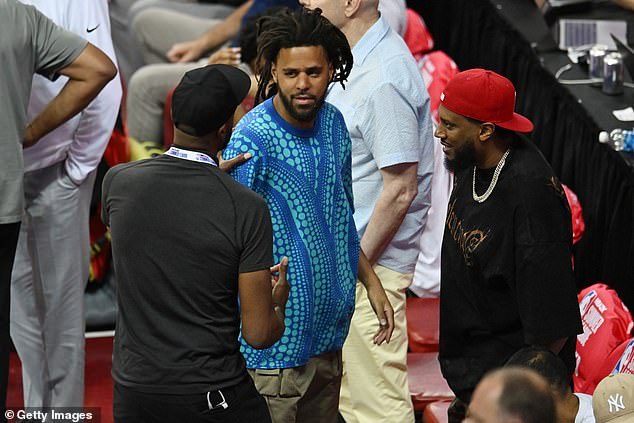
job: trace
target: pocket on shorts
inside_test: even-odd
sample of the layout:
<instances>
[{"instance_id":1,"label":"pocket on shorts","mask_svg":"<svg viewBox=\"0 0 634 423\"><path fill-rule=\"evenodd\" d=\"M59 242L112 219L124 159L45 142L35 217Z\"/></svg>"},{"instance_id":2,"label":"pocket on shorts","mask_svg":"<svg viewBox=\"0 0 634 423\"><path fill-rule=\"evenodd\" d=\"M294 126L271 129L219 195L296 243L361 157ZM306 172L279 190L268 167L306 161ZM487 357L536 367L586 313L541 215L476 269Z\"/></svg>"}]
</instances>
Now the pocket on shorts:
<instances>
[{"instance_id":1,"label":"pocket on shorts","mask_svg":"<svg viewBox=\"0 0 634 423\"><path fill-rule=\"evenodd\" d=\"M256 388L259 393L264 396L287 398L297 397L301 396L301 390L298 382L299 372L296 368L289 368L285 369L258 369L248 370L253 379Z\"/></svg>"},{"instance_id":2,"label":"pocket on shorts","mask_svg":"<svg viewBox=\"0 0 634 423\"><path fill-rule=\"evenodd\" d=\"M287 398L293 397L297 397L301 396L301 392L298 381L299 373L298 369L292 368L283 369L281 374L280 397Z\"/></svg>"},{"instance_id":3,"label":"pocket on shorts","mask_svg":"<svg viewBox=\"0 0 634 423\"><path fill-rule=\"evenodd\" d=\"M254 369L249 371L254 381L255 387L260 394L264 396L271 396L276 397L280 395L281 385L281 369Z\"/></svg>"},{"instance_id":4,"label":"pocket on shorts","mask_svg":"<svg viewBox=\"0 0 634 423\"><path fill-rule=\"evenodd\" d=\"M343 350L340 350L335 353L336 354L336 358L334 361L334 375L337 379L338 378L342 377L343 372L342 351Z\"/></svg>"}]
</instances>

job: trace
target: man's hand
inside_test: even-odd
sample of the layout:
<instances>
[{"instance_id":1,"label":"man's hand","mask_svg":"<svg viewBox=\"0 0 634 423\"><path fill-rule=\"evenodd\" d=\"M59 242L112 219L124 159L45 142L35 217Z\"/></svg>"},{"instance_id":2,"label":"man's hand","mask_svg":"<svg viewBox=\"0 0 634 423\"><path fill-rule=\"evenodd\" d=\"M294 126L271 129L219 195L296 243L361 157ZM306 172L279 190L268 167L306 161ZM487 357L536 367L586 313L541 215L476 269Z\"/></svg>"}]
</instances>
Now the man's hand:
<instances>
[{"instance_id":1,"label":"man's hand","mask_svg":"<svg viewBox=\"0 0 634 423\"><path fill-rule=\"evenodd\" d=\"M235 66L239 66L241 62L241 47L229 47L227 48L221 49L209 56L208 60L208 64L223 64Z\"/></svg>"},{"instance_id":2,"label":"man's hand","mask_svg":"<svg viewBox=\"0 0 634 423\"><path fill-rule=\"evenodd\" d=\"M204 50L198 40L194 40L186 42L178 43L173 45L166 55L169 61L175 63L180 63L191 62L196 60L200 58L203 54Z\"/></svg>"},{"instance_id":3,"label":"man's hand","mask_svg":"<svg viewBox=\"0 0 634 423\"><path fill-rule=\"evenodd\" d=\"M228 172L234 167L248 160L253 156L250 152L240 154L229 160L224 160L222 154L222 150L217 153L217 157L219 164L219 168L224 171Z\"/></svg>"},{"instance_id":4,"label":"man's hand","mask_svg":"<svg viewBox=\"0 0 634 423\"><path fill-rule=\"evenodd\" d=\"M284 257L278 264L270 268L271 276L272 294L272 298L274 309L278 306L283 314L288 299L290 287L286 279L288 267L288 258Z\"/></svg>"},{"instance_id":5,"label":"man's hand","mask_svg":"<svg viewBox=\"0 0 634 423\"><path fill-rule=\"evenodd\" d=\"M373 340L376 345L381 345L384 341L389 343L394 329L394 312L382 286L380 284L371 286L367 291L368 298L373 309L379 321L379 328L374 336Z\"/></svg>"},{"instance_id":6,"label":"man's hand","mask_svg":"<svg viewBox=\"0 0 634 423\"><path fill-rule=\"evenodd\" d=\"M206 52L218 48L238 34L242 19L253 4L253 0L248 0L238 7L228 16L223 20L210 28L203 34L195 40L175 44L166 54L167 58L172 62L189 62L197 60Z\"/></svg>"}]
</instances>

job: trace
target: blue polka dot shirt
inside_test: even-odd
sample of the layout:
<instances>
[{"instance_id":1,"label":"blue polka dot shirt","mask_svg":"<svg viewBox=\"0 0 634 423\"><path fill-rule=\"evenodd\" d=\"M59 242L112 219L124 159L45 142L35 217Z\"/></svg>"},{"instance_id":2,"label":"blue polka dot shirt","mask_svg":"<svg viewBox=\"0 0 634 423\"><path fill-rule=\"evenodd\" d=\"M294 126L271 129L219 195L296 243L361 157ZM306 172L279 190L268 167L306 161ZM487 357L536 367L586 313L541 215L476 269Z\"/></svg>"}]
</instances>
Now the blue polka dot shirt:
<instances>
[{"instance_id":1,"label":"blue polka dot shirt","mask_svg":"<svg viewBox=\"0 0 634 423\"><path fill-rule=\"evenodd\" d=\"M325 103L318 115L313 128L303 129L294 127L282 119L270 99L256 107L239 122L223 155L228 159L245 152L251 152L253 156L250 160L232 170L233 178L263 196L270 210L274 235L274 261L279 262L284 255L289 257L288 281L291 288L286 310L286 329L281 339L269 349L254 350L241 338L241 350L249 368L274 369L302 366L312 357L326 352L340 350L347 335L355 303L355 287L359 254L359 241L353 218L353 205L351 169L351 141L341 113L332 105Z\"/></svg>"}]
</instances>

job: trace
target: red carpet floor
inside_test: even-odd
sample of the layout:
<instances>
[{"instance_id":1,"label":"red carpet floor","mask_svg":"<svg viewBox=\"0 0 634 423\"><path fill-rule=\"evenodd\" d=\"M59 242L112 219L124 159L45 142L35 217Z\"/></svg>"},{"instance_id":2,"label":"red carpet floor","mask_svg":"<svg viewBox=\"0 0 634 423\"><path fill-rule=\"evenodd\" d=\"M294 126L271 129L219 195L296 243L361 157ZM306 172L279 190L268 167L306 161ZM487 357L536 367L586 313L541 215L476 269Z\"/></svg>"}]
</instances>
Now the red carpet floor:
<instances>
[{"instance_id":1,"label":"red carpet floor","mask_svg":"<svg viewBox=\"0 0 634 423\"><path fill-rule=\"evenodd\" d=\"M111 374L111 363L113 343L112 336L111 337L97 338L86 339L85 395L85 407L92 407L100 409L101 421L96 423L112 423L112 392L113 388ZM23 405L23 393L22 388L21 365L17 354L12 353L10 360L9 385L7 397L7 403L8 409L21 409Z\"/></svg>"}]
</instances>

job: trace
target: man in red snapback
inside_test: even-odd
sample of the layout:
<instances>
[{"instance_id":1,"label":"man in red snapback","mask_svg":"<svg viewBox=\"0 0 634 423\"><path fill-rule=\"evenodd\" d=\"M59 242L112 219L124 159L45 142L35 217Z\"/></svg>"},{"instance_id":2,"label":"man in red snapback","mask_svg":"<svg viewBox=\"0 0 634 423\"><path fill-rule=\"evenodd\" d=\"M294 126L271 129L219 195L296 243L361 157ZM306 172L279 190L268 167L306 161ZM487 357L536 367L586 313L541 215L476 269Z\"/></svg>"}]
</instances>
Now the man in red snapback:
<instances>
[{"instance_id":1,"label":"man in red snapback","mask_svg":"<svg viewBox=\"0 0 634 423\"><path fill-rule=\"evenodd\" d=\"M533 125L530 120L514 112L516 90L509 80L489 70L472 69L457 74L449 83L441 95L438 126L435 135L441 140L447 168L455 172L454 187L449 202L442 248L440 339L439 359L443 373L457 398L450 408L450 421L461 421L474 388L485 373L504 364L513 353L526 346L537 345L547 347L563 359L571 375L574 368L575 335L582 330L571 263L571 218L565 194L559 181L539 150L529 141L515 133L532 131Z\"/></svg>"}]
</instances>

